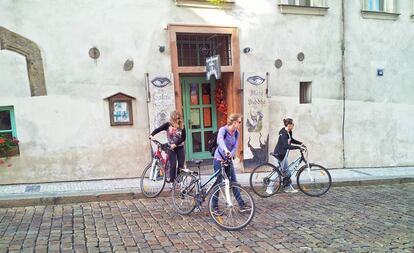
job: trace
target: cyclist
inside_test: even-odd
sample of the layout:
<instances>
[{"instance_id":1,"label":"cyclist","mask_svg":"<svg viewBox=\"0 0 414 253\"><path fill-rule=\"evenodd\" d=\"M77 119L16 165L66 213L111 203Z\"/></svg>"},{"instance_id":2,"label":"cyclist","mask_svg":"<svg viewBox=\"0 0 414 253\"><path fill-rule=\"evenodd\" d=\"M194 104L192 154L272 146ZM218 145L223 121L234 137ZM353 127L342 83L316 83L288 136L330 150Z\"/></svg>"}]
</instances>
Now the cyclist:
<instances>
[{"instance_id":1,"label":"cyclist","mask_svg":"<svg viewBox=\"0 0 414 253\"><path fill-rule=\"evenodd\" d=\"M180 170L184 168L185 156L184 144L186 136L186 134L181 113L177 111L173 111L170 115L170 121L162 125L156 129L150 134L149 138L152 139L154 135L162 131L166 131L167 139L171 149L168 149L168 156L170 167L169 173L166 180L168 182L173 182L177 175L177 160L178 162L178 169Z\"/></svg>"},{"instance_id":2,"label":"cyclist","mask_svg":"<svg viewBox=\"0 0 414 253\"><path fill-rule=\"evenodd\" d=\"M293 138L293 134L292 129L293 131L294 125L292 118L287 118L283 120L284 127L279 131L279 135L277 144L274 150L275 157L276 157L280 165L280 170L283 178L282 180L285 192L298 192L293 187L290 179L287 174L288 160L289 150L300 149L306 147L303 143ZM270 183L266 191L267 193L271 194L273 189L272 190L272 186ZM297 145L291 145L295 143Z\"/></svg>"},{"instance_id":3,"label":"cyclist","mask_svg":"<svg viewBox=\"0 0 414 253\"><path fill-rule=\"evenodd\" d=\"M235 171L233 163L231 159L234 159L238 144L240 134L238 129L242 123L242 118L240 114L234 113L229 115L227 120L227 124L219 129L217 136L217 143L218 145L215 151L213 164L214 172L221 170L221 163L225 158L230 159L231 163L230 164L230 173L229 177L231 182L237 182ZM250 207L246 207L244 201L241 196L239 191L236 187L234 190L233 188L233 193L238 203L240 212L245 212L250 210ZM222 211L218 210L218 194L213 199L212 203L214 211L214 214L218 216L222 214ZM224 178L220 175L216 180L215 184L221 183Z\"/></svg>"}]
</instances>

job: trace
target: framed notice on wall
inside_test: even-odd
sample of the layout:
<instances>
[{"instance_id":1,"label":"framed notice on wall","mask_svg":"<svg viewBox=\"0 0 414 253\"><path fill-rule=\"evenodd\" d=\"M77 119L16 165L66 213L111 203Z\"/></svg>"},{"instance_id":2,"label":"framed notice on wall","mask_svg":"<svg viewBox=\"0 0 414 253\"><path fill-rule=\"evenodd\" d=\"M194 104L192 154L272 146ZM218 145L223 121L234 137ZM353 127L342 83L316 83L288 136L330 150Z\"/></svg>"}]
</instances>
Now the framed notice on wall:
<instances>
[{"instance_id":1,"label":"framed notice on wall","mask_svg":"<svg viewBox=\"0 0 414 253\"><path fill-rule=\"evenodd\" d=\"M110 122L111 126L124 125L133 125L132 101L136 98L129 96L122 93L118 93L114 95L107 98L109 105Z\"/></svg>"}]
</instances>

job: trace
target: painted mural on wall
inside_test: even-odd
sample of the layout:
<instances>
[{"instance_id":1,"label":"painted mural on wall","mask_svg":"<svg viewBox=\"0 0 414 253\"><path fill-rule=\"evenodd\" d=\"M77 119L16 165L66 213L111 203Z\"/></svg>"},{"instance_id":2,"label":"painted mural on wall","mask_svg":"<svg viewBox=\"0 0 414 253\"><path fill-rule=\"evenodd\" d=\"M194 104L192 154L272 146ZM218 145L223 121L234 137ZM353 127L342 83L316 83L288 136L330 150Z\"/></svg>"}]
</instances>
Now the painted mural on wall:
<instances>
[{"instance_id":1,"label":"painted mural on wall","mask_svg":"<svg viewBox=\"0 0 414 253\"><path fill-rule=\"evenodd\" d=\"M147 92L148 110L150 126L149 127L150 132L167 122L168 122L170 113L175 109L175 98L173 80L172 74L147 74ZM160 138L164 135L160 135L159 139Z\"/></svg>"},{"instance_id":2,"label":"painted mural on wall","mask_svg":"<svg viewBox=\"0 0 414 253\"><path fill-rule=\"evenodd\" d=\"M269 104L267 96L267 73L244 73L243 87L244 91L244 116L243 114L244 126L243 142L244 144L244 168L253 168L262 163L267 161L269 153L268 149L269 141Z\"/></svg>"}]
</instances>

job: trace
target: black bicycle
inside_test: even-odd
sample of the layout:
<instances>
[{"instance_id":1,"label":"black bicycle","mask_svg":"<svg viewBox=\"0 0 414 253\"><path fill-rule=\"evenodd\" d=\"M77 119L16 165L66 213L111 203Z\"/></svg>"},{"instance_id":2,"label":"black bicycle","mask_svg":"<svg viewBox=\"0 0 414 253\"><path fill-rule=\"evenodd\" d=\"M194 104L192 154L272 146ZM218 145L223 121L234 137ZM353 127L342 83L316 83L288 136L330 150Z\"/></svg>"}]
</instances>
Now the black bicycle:
<instances>
[{"instance_id":1,"label":"black bicycle","mask_svg":"<svg viewBox=\"0 0 414 253\"><path fill-rule=\"evenodd\" d=\"M243 228L249 224L253 217L255 212L255 204L251 195L238 184L231 182L228 176L230 168L231 159L227 159L222 162L221 170L216 171L206 182L201 183L200 166L202 160L192 161L198 165L198 172L192 171L188 169L183 169L174 181L172 194L173 204L178 213L185 215L190 214L196 207L201 210L201 206L208 196L208 210L211 217L218 226L227 230L238 230ZM219 176L223 176L223 182L219 184L214 183ZM236 199L237 193L241 194Z\"/></svg>"},{"instance_id":2,"label":"black bicycle","mask_svg":"<svg viewBox=\"0 0 414 253\"><path fill-rule=\"evenodd\" d=\"M254 168L250 176L250 186L255 193L261 197L269 197L275 194L281 190L281 185L286 186L290 185L292 176L296 174L296 180L298 188L305 194L311 196L320 196L326 193L330 189L332 182L331 176L328 170L319 164L311 163L307 160L308 152L306 148L300 148L300 156L287 167L286 172L286 176L282 178L280 168L280 164L276 166L270 163L264 163ZM302 162L305 163L300 169L297 169ZM272 152L270 155L275 156Z\"/></svg>"}]
</instances>

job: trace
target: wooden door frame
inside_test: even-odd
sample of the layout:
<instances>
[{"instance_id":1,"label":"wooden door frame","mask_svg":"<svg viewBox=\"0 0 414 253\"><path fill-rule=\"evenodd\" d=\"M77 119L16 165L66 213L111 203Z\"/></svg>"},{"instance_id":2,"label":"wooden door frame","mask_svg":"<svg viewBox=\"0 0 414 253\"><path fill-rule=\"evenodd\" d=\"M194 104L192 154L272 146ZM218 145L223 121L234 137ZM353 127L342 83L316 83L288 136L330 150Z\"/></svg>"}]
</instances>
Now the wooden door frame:
<instances>
[{"instance_id":1,"label":"wooden door frame","mask_svg":"<svg viewBox=\"0 0 414 253\"><path fill-rule=\"evenodd\" d=\"M183 112L182 103L182 95L181 90L180 75L187 74L203 74L207 71L205 66L184 67L178 65L177 33L206 33L227 34L231 34L231 56L232 60L230 66L221 66L221 73L230 73L230 76L225 84L227 89L227 93L226 100L228 108L228 112L235 113L242 113L242 96L240 68L240 55L239 32L237 27L228 27L204 25L176 24L168 24L168 29L172 70L174 81L175 96L176 110ZM242 132L243 129L239 129L241 134L237 156L242 159Z\"/></svg>"}]
</instances>

